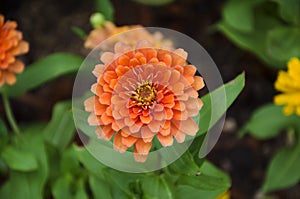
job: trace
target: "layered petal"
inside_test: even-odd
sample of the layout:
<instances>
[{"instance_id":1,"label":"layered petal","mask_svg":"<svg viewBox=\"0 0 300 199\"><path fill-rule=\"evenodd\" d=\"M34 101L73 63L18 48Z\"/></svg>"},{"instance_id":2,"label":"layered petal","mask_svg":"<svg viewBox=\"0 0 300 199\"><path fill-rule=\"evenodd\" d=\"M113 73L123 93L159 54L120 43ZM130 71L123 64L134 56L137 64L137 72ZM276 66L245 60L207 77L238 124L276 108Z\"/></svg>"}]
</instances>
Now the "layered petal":
<instances>
[{"instance_id":1,"label":"layered petal","mask_svg":"<svg viewBox=\"0 0 300 199\"><path fill-rule=\"evenodd\" d=\"M17 23L13 21L4 22L4 16L0 15L0 71L0 86L6 84L13 85L17 80L15 75L21 73L24 69L24 63L17 59L16 60L16 56L24 54L29 51L29 45L27 41L22 40L22 33L16 30Z\"/></svg>"}]
</instances>

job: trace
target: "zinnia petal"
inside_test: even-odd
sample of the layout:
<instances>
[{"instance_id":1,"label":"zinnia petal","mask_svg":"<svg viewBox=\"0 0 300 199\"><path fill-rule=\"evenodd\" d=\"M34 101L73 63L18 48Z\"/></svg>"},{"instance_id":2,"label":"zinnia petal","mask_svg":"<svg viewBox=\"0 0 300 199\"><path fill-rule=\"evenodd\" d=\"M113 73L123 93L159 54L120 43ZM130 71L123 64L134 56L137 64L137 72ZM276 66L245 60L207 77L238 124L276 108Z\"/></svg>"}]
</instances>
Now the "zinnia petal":
<instances>
[{"instance_id":1,"label":"zinnia petal","mask_svg":"<svg viewBox=\"0 0 300 199\"><path fill-rule=\"evenodd\" d=\"M4 22L4 16L0 15L0 69L1 73L0 80L0 86L6 83L10 85L14 84L17 80L15 74L23 72L24 67L24 63L16 59L16 56L24 54L28 52L29 46L28 42L22 40L22 33L16 30L17 23L13 21Z\"/></svg>"},{"instance_id":2,"label":"zinnia petal","mask_svg":"<svg viewBox=\"0 0 300 199\"><path fill-rule=\"evenodd\" d=\"M134 156L136 161L138 162L142 162L146 161L148 155L152 145L152 142L144 142L143 139L138 139L135 145L134 152Z\"/></svg>"},{"instance_id":3,"label":"zinnia petal","mask_svg":"<svg viewBox=\"0 0 300 199\"><path fill-rule=\"evenodd\" d=\"M121 133L117 133L115 136L114 141L114 149L119 152L122 153L126 151L128 147L124 144L123 145Z\"/></svg>"},{"instance_id":4,"label":"zinnia petal","mask_svg":"<svg viewBox=\"0 0 300 199\"><path fill-rule=\"evenodd\" d=\"M173 136L170 134L166 136L164 136L159 133L158 135L157 133L157 137L160 142L162 145L162 146L166 147L167 146L171 146L173 143Z\"/></svg>"}]
</instances>

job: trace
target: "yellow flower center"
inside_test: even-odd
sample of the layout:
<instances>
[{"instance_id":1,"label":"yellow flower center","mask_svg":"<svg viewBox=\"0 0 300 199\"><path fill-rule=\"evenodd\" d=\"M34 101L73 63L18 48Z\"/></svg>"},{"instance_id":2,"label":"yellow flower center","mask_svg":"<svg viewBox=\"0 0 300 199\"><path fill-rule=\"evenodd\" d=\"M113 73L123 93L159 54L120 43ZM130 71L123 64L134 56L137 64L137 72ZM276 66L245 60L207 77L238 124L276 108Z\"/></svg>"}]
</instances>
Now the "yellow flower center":
<instances>
[{"instance_id":1,"label":"yellow flower center","mask_svg":"<svg viewBox=\"0 0 300 199\"><path fill-rule=\"evenodd\" d=\"M137 102L137 105L140 106L146 107L148 108L155 103L156 94L156 90L154 85L152 84L154 83L144 82L133 92L131 99Z\"/></svg>"}]
</instances>

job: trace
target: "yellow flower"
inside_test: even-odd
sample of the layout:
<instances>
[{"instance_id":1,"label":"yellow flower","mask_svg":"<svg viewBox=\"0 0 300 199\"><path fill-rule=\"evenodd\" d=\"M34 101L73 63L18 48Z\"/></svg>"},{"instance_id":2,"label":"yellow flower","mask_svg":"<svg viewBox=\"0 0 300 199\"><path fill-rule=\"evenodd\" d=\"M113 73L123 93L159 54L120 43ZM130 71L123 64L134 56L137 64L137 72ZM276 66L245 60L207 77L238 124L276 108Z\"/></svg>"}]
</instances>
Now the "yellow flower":
<instances>
[{"instance_id":1,"label":"yellow flower","mask_svg":"<svg viewBox=\"0 0 300 199\"><path fill-rule=\"evenodd\" d=\"M274 103L277 105L285 105L284 109L283 107L283 112L285 115L289 115L295 112L296 112L296 114L300 116L300 60L297 58L291 58L287 65L288 67L288 71L279 71L278 77L275 83L275 88L283 93L276 95L274 99Z\"/></svg>"},{"instance_id":2,"label":"yellow flower","mask_svg":"<svg viewBox=\"0 0 300 199\"><path fill-rule=\"evenodd\" d=\"M230 199L230 191L227 191L217 197L216 199Z\"/></svg>"}]
</instances>

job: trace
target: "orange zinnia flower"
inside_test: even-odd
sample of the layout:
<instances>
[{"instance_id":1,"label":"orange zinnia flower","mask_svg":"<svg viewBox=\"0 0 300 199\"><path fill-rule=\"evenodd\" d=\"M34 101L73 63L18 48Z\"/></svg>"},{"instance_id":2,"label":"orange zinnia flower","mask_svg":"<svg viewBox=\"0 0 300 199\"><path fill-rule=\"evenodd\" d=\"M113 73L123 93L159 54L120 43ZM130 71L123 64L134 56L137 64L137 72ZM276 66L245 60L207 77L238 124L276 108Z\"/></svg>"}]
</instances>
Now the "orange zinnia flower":
<instances>
[{"instance_id":1,"label":"orange zinnia flower","mask_svg":"<svg viewBox=\"0 0 300 199\"><path fill-rule=\"evenodd\" d=\"M115 53L109 52L102 53L101 60L104 64L100 64L96 66L93 72L97 78L97 82L92 87L92 91L95 95L85 101L85 110L91 113L88 119L89 124L98 126L96 132L99 138L109 140L113 138L115 151L124 152L130 147L134 145L134 156L136 161L141 162L145 161L152 146L152 141L155 135L163 147L172 146L174 137L179 144L184 141L186 135L194 136L198 130L197 124L193 121L192 117L197 116L203 104L198 95L198 90L204 87L203 79L199 76L195 76L196 70L195 66L186 64L187 53L182 49L177 49L172 52L168 50L154 48L152 44L146 40L138 41L137 47L133 49L129 46L119 42L115 46Z\"/></svg>"},{"instance_id":2,"label":"orange zinnia flower","mask_svg":"<svg viewBox=\"0 0 300 199\"><path fill-rule=\"evenodd\" d=\"M131 46L135 46L137 41L142 39L146 39L152 43L156 46L171 46L173 45L171 41L163 38L162 34L160 32L156 32L152 35L147 29L140 25L122 26L117 27L115 24L109 21L104 21L103 26L99 26L92 30L86 39L84 44L85 48L92 49L98 46L102 42L109 38L106 43L100 47L107 49L112 46L117 42L122 42L126 44ZM136 30L131 32L127 32L125 31Z\"/></svg>"},{"instance_id":3,"label":"orange zinnia flower","mask_svg":"<svg viewBox=\"0 0 300 199\"><path fill-rule=\"evenodd\" d=\"M28 43L22 40L22 33L16 30L17 23L13 21L8 21L4 23L4 17L0 14L0 86L6 83L11 85L16 82L16 78L15 73L20 73L24 70L24 65L21 61L16 59L15 57L22 54L28 52L29 48Z\"/></svg>"}]
</instances>

